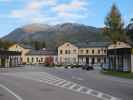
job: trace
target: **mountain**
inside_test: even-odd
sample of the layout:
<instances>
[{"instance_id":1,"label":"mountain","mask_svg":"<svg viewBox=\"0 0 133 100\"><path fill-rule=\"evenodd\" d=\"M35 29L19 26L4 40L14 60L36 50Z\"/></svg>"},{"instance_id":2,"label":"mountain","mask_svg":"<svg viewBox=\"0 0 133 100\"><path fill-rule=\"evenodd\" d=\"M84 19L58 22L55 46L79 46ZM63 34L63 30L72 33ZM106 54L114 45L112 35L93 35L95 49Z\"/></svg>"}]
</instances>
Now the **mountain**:
<instances>
[{"instance_id":1,"label":"mountain","mask_svg":"<svg viewBox=\"0 0 133 100\"><path fill-rule=\"evenodd\" d=\"M110 40L108 39L101 33L101 30L102 29L89 26L79 24L75 23L67 23L54 25L52 26L44 24L36 24L38 23L34 24L26 25L20 28L18 28L13 31L1 39L15 42L19 42L23 43L28 42L32 40L43 41L46 43L47 47L52 48L58 47L61 44L67 41L74 42L85 42L90 41L101 42Z\"/></svg>"}]
</instances>

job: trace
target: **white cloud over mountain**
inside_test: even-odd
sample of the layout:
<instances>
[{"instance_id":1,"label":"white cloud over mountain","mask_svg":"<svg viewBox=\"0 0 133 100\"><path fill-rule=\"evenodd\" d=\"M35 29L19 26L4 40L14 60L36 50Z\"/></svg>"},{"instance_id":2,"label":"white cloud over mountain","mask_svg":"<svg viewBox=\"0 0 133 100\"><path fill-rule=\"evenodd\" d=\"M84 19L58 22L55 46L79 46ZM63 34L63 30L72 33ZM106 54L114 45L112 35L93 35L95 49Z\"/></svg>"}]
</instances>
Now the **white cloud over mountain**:
<instances>
[{"instance_id":1,"label":"white cloud over mountain","mask_svg":"<svg viewBox=\"0 0 133 100\"><path fill-rule=\"evenodd\" d=\"M69 22L75 22L80 19L84 18L88 16L88 7L89 5L88 0L67 0L70 2L60 2L60 0L30 0L30 2L27 2L26 5L23 6L23 8L17 9L12 10L10 15L12 16L10 17L17 18L23 21L38 22L46 22L53 21L58 23L59 20L59 23L68 21Z\"/></svg>"}]
</instances>

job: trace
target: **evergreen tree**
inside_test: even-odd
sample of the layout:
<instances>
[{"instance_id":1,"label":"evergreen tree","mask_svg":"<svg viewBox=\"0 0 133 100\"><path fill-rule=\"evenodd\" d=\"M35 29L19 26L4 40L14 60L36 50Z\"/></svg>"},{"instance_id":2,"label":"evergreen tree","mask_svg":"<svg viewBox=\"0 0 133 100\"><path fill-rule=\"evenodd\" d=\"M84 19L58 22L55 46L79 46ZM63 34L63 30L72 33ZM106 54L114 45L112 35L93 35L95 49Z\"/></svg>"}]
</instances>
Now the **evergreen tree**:
<instances>
[{"instance_id":1,"label":"evergreen tree","mask_svg":"<svg viewBox=\"0 0 133 100\"><path fill-rule=\"evenodd\" d=\"M9 41L5 41L0 39L0 49L3 50L7 50L9 47L10 46L14 44L14 43Z\"/></svg>"},{"instance_id":2,"label":"evergreen tree","mask_svg":"<svg viewBox=\"0 0 133 100\"><path fill-rule=\"evenodd\" d=\"M105 20L105 26L104 31L105 35L106 35L113 41L111 42L122 41L125 39L125 34L123 26L124 28L124 24L122 20L121 15L118 9L114 3L111 9L111 10L107 16Z\"/></svg>"},{"instance_id":3,"label":"evergreen tree","mask_svg":"<svg viewBox=\"0 0 133 100\"><path fill-rule=\"evenodd\" d=\"M127 25L126 30L127 34L131 40L132 42L133 40L133 18L129 21L131 22Z\"/></svg>"}]
</instances>

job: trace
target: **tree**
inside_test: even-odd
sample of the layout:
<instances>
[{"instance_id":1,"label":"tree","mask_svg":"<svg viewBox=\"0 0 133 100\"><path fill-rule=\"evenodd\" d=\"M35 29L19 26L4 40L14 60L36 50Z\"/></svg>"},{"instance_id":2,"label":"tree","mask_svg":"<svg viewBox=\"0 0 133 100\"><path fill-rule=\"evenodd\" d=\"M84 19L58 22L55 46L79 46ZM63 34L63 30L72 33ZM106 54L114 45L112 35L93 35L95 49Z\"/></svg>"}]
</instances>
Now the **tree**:
<instances>
[{"instance_id":1,"label":"tree","mask_svg":"<svg viewBox=\"0 0 133 100\"><path fill-rule=\"evenodd\" d=\"M127 25L126 30L127 34L131 40L132 42L133 40L133 18L131 18L130 23Z\"/></svg>"},{"instance_id":2,"label":"tree","mask_svg":"<svg viewBox=\"0 0 133 100\"><path fill-rule=\"evenodd\" d=\"M121 15L118 9L115 4L113 4L111 10L107 16L105 20L105 27L103 33L104 31L104 34L108 36L112 41L113 42L119 41L123 41L125 39L124 24L122 20Z\"/></svg>"},{"instance_id":3,"label":"tree","mask_svg":"<svg viewBox=\"0 0 133 100\"><path fill-rule=\"evenodd\" d=\"M46 46L45 42L35 41L30 42L30 44L37 50L41 49L46 47Z\"/></svg>"},{"instance_id":4,"label":"tree","mask_svg":"<svg viewBox=\"0 0 133 100\"><path fill-rule=\"evenodd\" d=\"M0 38L0 49L3 50L7 50L9 47L10 46L14 44L13 42L2 40Z\"/></svg>"}]
</instances>

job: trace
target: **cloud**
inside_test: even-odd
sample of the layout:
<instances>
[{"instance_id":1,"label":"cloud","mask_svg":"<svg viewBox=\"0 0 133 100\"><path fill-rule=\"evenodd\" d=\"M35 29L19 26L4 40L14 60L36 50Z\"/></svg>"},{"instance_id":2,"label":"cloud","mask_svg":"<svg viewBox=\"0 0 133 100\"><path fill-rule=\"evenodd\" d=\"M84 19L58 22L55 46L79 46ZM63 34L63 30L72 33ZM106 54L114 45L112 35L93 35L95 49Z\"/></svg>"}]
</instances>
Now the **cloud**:
<instances>
[{"instance_id":1,"label":"cloud","mask_svg":"<svg viewBox=\"0 0 133 100\"><path fill-rule=\"evenodd\" d=\"M59 0L32 0L26 4L23 8L19 9L13 9L15 10L11 11L11 14L10 14L12 18L17 18L23 21L26 20L26 21L30 21L31 23L34 22L43 22L50 23L50 21L55 22L53 23L57 22L59 23L68 21L69 22L76 22L78 20L83 19L87 17L88 17L88 8L87 8L89 4L88 1L89 0L69 0L69 2L65 3L67 2L59 2Z\"/></svg>"},{"instance_id":2,"label":"cloud","mask_svg":"<svg viewBox=\"0 0 133 100\"><path fill-rule=\"evenodd\" d=\"M64 20L64 22L67 21L72 22L76 22L76 21L84 18L84 20L87 16L88 18L88 8L86 8L90 5L89 4L87 0L72 0L71 2L67 3L60 4L55 6L55 7L52 8L56 13L58 17Z\"/></svg>"},{"instance_id":3,"label":"cloud","mask_svg":"<svg viewBox=\"0 0 133 100\"><path fill-rule=\"evenodd\" d=\"M88 1L82 0L73 0L69 3L66 3L58 5L53 8L54 10L60 13L63 12L64 13L66 11L79 10L86 10L87 2Z\"/></svg>"},{"instance_id":4,"label":"cloud","mask_svg":"<svg viewBox=\"0 0 133 100\"><path fill-rule=\"evenodd\" d=\"M27 4L23 9L16 9L11 12L11 16L14 17L21 18L30 16L31 17L36 14L40 13L42 8L47 5L48 6L52 6L56 4L55 0L33 0Z\"/></svg>"}]
</instances>

